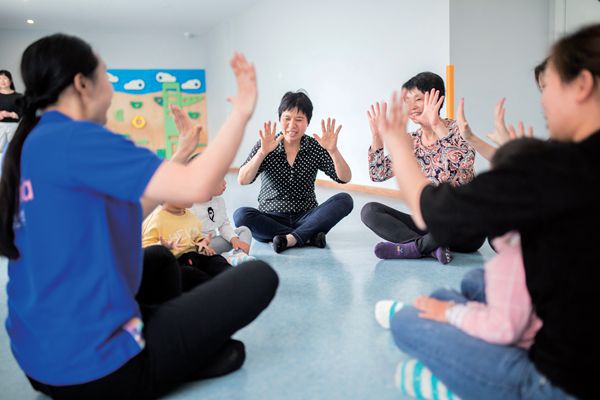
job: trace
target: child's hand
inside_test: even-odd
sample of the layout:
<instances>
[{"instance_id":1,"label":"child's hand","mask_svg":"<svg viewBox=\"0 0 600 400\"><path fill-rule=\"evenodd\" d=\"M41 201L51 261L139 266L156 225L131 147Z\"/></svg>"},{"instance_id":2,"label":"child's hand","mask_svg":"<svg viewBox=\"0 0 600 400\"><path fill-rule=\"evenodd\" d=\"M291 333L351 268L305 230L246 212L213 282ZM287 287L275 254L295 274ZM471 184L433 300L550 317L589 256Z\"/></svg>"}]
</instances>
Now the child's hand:
<instances>
[{"instance_id":1,"label":"child's hand","mask_svg":"<svg viewBox=\"0 0 600 400\"><path fill-rule=\"evenodd\" d=\"M216 251L211 247L209 246L205 246L202 250L202 254L206 255L207 256L212 256L216 255Z\"/></svg>"},{"instance_id":2,"label":"child's hand","mask_svg":"<svg viewBox=\"0 0 600 400\"><path fill-rule=\"evenodd\" d=\"M419 296L415 301L414 305L420 312L419 317L433 320L441 322L447 322L446 315L446 311L456 303L449 301L443 301L439 300L429 297L423 296Z\"/></svg>"},{"instance_id":3,"label":"child's hand","mask_svg":"<svg viewBox=\"0 0 600 400\"><path fill-rule=\"evenodd\" d=\"M249 254L249 250L250 248L249 244L244 242L239 239L239 237L233 237L230 242L232 246L235 250L242 250L244 253Z\"/></svg>"},{"instance_id":4,"label":"child's hand","mask_svg":"<svg viewBox=\"0 0 600 400\"><path fill-rule=\"evenodd\" d=\"M212 239L212 235L210 232L208 235L197 242L195 244L198 248L198 253L206 255L215 255L215 250L210 247L210 243Z\"/></svg>"},{"instance_id":5,"label":"child's hand","mask_svg":"<svg viewBox=\"0 0 600 400\"><path fill-rule=\"evenodd\" d=\"M162 245L170 250L172 250L177 251L185 248L186 246L180 243L181 237L177 238L177 240L168 241L161 236L159 238L161 245Z\"/></svg>"}]
</instances>

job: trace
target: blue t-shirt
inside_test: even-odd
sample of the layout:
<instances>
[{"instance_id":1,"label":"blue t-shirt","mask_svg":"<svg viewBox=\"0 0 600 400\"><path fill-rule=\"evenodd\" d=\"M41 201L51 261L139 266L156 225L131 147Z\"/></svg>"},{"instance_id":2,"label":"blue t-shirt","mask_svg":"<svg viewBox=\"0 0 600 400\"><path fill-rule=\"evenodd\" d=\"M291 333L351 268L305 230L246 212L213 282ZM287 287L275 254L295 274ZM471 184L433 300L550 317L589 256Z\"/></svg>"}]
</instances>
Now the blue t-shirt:
<instances>
[{"instance_id":1,"label":"blue t-shirt","mask_svg":"<svg viewBox=\"0 0 600 400\"><path fill-rule=\"evenodd\" d=\"M141 351L141 346L122 326L141 314L135 297L141 281L142 267L141 232L142 214L140 200L150 179L162 161L149 150L137 147L130 141L93 122L75 121L55 110L44 114L24 143L21 162L20 214L15 223L15 241L21 257L9 263L7 330L11 339L11 347L16 360L27 375L41 382L52 385L72 385L99 379L116 370Z\"/></svg>"}]
</instances>

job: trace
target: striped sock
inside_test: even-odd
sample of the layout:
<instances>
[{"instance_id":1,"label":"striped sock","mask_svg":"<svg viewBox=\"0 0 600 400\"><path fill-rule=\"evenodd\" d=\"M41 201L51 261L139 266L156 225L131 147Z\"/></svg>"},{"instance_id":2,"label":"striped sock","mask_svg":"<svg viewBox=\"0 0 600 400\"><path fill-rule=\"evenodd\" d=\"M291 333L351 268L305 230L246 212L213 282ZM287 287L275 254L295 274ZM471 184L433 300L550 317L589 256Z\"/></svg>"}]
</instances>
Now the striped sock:
<instances>
[{"instance_id":1,"label":"striped sock","mask_svg":"<svg viewBox=\"0 0 600 400\"><path fill-rule=\"evenodd\" d=\"M376 303L375 310L375 317L377 321L380 325L386 329L390 329L390 322L393 315L397 312L403 307L403 303L393 300L381 300Z\"/></svg>"},{"instance_id":2,"label":"striped sock","mask_svg":"<svg viewBox=\"0 0 600 400\"><path fill-rule=\"evenodd\" d=\"M413 358L406 361L399 363L396 370L394 379L396 385L405 396L410 396L420 400L422 399L433 400L460 400L460 398L451 391L426 367L418 360Z\"/></svg>"}]
</instances>

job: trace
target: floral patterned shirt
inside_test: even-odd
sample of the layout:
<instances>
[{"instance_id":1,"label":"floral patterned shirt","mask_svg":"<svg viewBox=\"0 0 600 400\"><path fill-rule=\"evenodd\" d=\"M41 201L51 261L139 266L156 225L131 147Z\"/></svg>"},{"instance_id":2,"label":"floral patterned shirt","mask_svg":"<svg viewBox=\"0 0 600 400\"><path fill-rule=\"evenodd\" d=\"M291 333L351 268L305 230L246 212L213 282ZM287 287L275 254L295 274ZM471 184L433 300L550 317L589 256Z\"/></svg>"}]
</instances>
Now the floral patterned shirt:
<instances>
[{"instance_id":1,"label":"floral patterned shirt","mask_svg":"<svg viewBox=\"0 0 600 400\"><path fill-rule=\"evenodd\" d=\"M422 129L409 133L413 139L415 156L425 175L435 186L447 182L454 186L459 186L469 182L474 178L474 171L475 151L471 145L466 142L459 132L455 121L446 119L445 123L449 131L448 135L438 140L430 146L424 145L422 141ZM389 156L385 156L383 148L374 151L369 147L368 159L369 163L369 174L372 181L381 182L389 179L394 176L392 169L392 162Z\"/></svg>"}]
</instances>

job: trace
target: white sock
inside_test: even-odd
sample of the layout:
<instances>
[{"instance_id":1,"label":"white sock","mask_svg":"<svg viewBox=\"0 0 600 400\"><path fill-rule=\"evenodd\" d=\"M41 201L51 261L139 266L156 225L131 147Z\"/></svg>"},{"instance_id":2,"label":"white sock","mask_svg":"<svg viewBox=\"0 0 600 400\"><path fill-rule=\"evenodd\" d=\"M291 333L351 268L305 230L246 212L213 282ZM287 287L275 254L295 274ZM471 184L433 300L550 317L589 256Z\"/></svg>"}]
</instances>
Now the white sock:
<instances>
[{"instance_id":1,"label":"white sock","mask_svg":"<svg viewBox=\"0 0 600 400\"><path fill-rule=\"evenodd\" d=\"M386 329L390 329L390 323L391 317L403 307L403 303L393 300L381 300L376 303L375 310L375 317L377 321L380 325Z\"/></svg>"}]
</instances>

